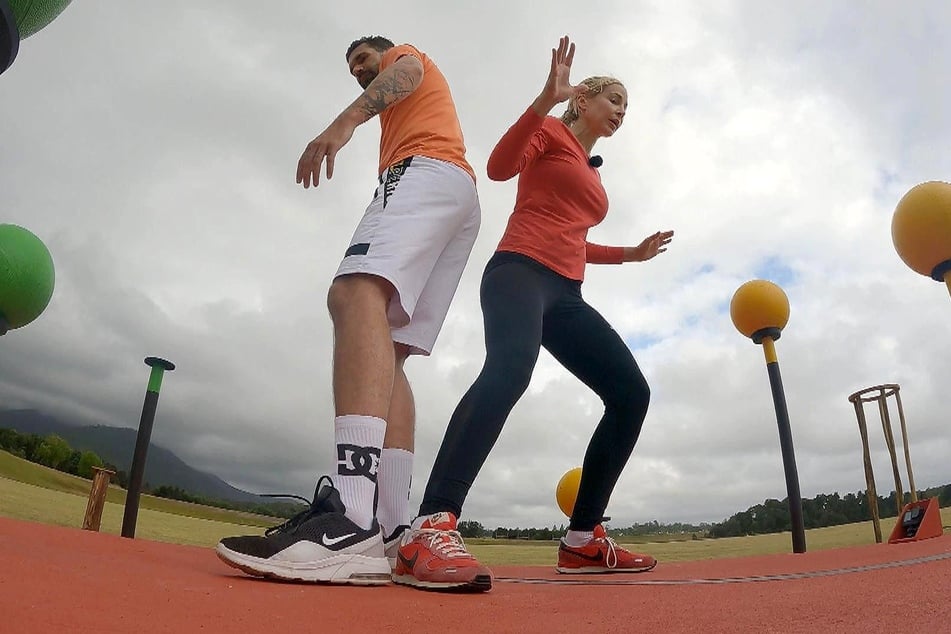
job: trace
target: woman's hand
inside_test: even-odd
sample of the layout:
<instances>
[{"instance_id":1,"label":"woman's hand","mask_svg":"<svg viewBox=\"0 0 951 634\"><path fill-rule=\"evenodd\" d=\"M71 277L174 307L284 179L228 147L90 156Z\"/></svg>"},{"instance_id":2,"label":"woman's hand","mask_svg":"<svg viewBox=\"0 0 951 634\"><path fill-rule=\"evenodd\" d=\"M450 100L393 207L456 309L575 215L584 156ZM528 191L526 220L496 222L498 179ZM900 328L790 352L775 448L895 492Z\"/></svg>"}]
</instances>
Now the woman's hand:
<instances>
[{"instance_id":1,"label":"woman's hand","mask_svg":"<svg viewBox=\"0 0 951 634\"><path fill-rule=\"evenodd\" d=\"M533 107L541 116L545 116L557 104L568 100L577 95L582 94L587 91L587 87L583 84L576 86L571 85L569 77L575 49L575 45L569 41L568 35L560 38L558 49L552 49L551 67L548 78L542 92L534 102Z\"/></svg>"},{"instance_id":2,"label":"woman's hand","mask_svg":"<svg viewBox=\"0 0 951 634\"><path fill-rule=\"evenodd\" d=\"M647 237L637 247L624 247L624 262L641 262L651 259L657 255L666 251L666 248L672 240L675 231L670 231L658 232Z\"/></svg>"}]
</instances>

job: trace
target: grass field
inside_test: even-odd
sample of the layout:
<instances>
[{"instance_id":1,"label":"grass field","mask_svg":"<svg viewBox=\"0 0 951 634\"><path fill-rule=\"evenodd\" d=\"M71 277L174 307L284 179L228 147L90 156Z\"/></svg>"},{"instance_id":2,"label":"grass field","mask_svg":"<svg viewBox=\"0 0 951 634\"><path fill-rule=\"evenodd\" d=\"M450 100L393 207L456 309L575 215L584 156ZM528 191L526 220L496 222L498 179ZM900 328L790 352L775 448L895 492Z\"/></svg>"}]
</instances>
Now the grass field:
<instances>
[{"instance_id":1,"label":"grass field","mask_svg":"<svg viewBox=\"0 0 951 634\"><path fill-rule=\"evenodd\" d=\"M80 528L84 517L91 481L45 468L0 451L0 516L57 525ZM260 534L263 528L277 523L276 519L142 495L137 522L136 537L166 542L211 547L223 536L243 534ZM632 549L648 553L662 561L671 562L792 552L789 533L745 537L694 540L687 536L680 541L664 536L638 538ZM549 565L554 563L558 543L516 540L470 539L466 542L473 553L487 565ZM811 530L806 533L807 549L813 551L875 543L871 521ZM101 532L120 534L126 492L117 487L110 487L102 518ZM895 522L895 518L882 519L882 531L886 540ZM951 509L942 509L943 525L951 525Z\"/></svg>"}]
</instances>

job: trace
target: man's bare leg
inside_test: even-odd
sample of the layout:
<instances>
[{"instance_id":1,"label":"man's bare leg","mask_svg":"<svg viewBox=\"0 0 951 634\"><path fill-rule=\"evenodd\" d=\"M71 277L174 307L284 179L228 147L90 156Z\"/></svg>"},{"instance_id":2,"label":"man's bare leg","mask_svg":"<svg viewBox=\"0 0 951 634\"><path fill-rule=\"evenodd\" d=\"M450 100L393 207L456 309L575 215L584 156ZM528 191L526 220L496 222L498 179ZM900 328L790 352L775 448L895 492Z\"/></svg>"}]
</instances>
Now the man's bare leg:
<instances>
[{"instance_id":1,"label":"man's bare leg","mask_svg":"<svg viewBox=\"0 0 951 634\"><path fill-rule=\"evenodd\" d=\"M346 516L365 529L371 527L375 514L374 504L382 448L387 428L386 417L389 413L396 363L387 315L387 307L394 290L389 282L377 276L353 274L335 278L328 294L328 306L334 326L333 386L335 409L335 441L337 468L334 483L347 510Z\"/></svg>"},{"instance_id":2,"label":"man's bare leg","mask_svg":"<svg viewBox=\"0 0 951 634\"><path fill-rule=\"evenodd\" d=\"M395 374L385 437L381 458L378 483L379 492L377 517L387 539L394 540L398 537L400 528L409 524L409 496L412 477L415 424L415 407L412 391L404 370L404 363L409 354L409 347L395 342Z\"/></svg>"},{"instance_id":3,"label":"man's bare leg","mask_svg":"<svg viewBox=\"0 0 951 634\"><path fill-rule=\"evenodd\" d=\"M357 414L385 419L389 411L394 379L395 355L386 309L395 288L384 278L361 274L353 274L337 278L333 283L328 294L328 304L334 328L333 388L336 416Z\"/></svg>"},{"instance_id":4,"label":"man's bare leg","mask_svg":"<svg viewBox=\"0 0 951 634\"><path fill-rule=\"evenodd\" d=\"M394 343L394 351L395 363L393 384L387 418L388 422L384 447L403 449L412 452L414 448L415 422L415 405L412 390L404 371L404 364L409 355L409 347L400 343Z\"/></svg>"}]
</instances>

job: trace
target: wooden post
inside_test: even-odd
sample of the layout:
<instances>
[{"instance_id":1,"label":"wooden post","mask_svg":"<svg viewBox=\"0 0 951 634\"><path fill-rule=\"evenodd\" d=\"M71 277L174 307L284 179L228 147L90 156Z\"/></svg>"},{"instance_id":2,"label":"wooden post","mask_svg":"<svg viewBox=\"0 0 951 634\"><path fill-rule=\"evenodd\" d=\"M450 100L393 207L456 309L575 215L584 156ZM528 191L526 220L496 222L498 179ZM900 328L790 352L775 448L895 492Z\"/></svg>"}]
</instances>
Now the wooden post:
<instances>
[{"instance_id":1,"label":"wooden post","mask_svg":"<svg viewBox=\"0 0 951 634\"><path fill-rule=\"evenodd\" d=\"M848 400L854 404L862 441L864 468L868 487L867 491L875 536L877 544L881 542L880 519L877 508L877 493L875 489L870 453L866 420L864 412L864 403L876 401L879 409L885 442L890 457L895 483L896 501L900 517L905 506L895 438L892 428L887 401L889 396L894 396L897 402L902 435L905 462L907 469L912 503L918 502L911 463L906 424L900 396L900 386L896 384L884 384L863 389L850 395Z\"/></svg>"},{"instance_id":2,"label":"wooden post","mask_svg":"<svg viewBox=\"0 0 951 634\"><path fill-rule=\"evenodd\" d=\"M896 399L900 422L900 426L902 434L904 454L909 480L911 498L911 502L918 502L918 497L912 469L912 465L910 457L908 437L901 399L898 387L896 385L894 393ZM951 276L947 279L951 280Z\"/></svg>"},{"instance_id":3,"label":"wooden post","mask_svg":"<svg viewBox=\"0 0 951 634\"><path fill-rule=\"evenodd\" d=\"M878 400L879 410L887 449L889 453L892 467L895 484L896 504L896 512L899 516L905 503L904 500L904 494L897 457L896 447L888 410L885 390L882 388Z\"/></svg>"},{"instance_id":4,"label":"wooden post","mask_svg":"<svg viewBox=\"0 0 951 634\"><path fill-rule=\"evenodd\" d=\"M863 449L863 459L865 470L867 489L867 497L870 508L876 544L882 542L882 536L880 519L877 502L878 503L871 460L866 420L864 414L863 406L861 399L853 400L859 427Z\"/></svg>"},{"instance_id":5,"label":"wooden post","mask_svg":"<svg viewBox=\"0 0 951 634\"><path fill-rule=\"evenodd\" d=\"M115 473L110 470L98 467L92 467L94 475L82 528L86 530L99 531L102 513L110 480Z\"/></svg>"}]
</instances>

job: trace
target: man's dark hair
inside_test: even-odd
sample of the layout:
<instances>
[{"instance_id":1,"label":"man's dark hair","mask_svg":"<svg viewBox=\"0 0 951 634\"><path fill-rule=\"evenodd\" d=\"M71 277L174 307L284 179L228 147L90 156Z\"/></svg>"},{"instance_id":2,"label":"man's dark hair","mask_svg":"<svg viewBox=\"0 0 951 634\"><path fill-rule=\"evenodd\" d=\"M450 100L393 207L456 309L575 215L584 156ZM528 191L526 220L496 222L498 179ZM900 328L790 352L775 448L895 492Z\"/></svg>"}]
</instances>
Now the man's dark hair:
<instances>
[{"instance_id":1,"label":"man's dark hair","mask_svg":"<svg viewBox=\"0 0 951 634\"><path fill-rule=\"evenodd\" d=\"M366 44L375 50L382 53L395 46L392 41L382 36L366 36L352 42L347 50L345 59L348 60L353 51L362 44Z\"/></svg>"}]
</instances>

